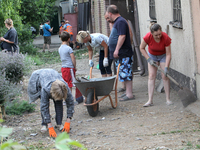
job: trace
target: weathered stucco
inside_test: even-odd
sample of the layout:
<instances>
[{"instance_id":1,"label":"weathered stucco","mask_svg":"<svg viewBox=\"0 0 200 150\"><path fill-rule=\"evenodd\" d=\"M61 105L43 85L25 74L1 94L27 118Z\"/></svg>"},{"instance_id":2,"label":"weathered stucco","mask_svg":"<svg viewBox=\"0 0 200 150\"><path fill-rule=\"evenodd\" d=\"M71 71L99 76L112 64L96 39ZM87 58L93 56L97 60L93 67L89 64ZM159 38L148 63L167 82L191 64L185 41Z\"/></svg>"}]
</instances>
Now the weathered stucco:
<instances>
[{"instance_id":1,"label":"weathered stucco","mask_svg":"<svg viewBox=\"0 0 200 150\"><path fill-rule=\"evenodd\" d=\"M194 46L196 54L196 59L197 63L196 65L197 69L196 76L197 92L197 95L199 99L200 97L200 29L199 31L200 25L200 16L199 18L200 12L200 4L199 0L191 0L191 6L193 22L193 26L194 42Z\"/></svg>"}]
</instances>

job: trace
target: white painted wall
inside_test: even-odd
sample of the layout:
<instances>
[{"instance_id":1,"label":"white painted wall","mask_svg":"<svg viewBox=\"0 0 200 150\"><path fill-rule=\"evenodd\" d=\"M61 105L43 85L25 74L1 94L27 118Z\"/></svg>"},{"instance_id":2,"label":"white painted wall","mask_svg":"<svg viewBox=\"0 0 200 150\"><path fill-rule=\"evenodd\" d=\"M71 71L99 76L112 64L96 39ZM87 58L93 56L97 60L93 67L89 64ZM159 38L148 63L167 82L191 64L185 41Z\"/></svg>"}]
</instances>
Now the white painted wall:
<instances>
[{"instance_id":1,"label":"white painted wall","mask_svg":"<svg viewBox=\"0 0 200 150\"><path fill-rule=\"evenodd\" d=\"M195 79L194 73L196 72L196 63L195 56L193 33L191 13L190 0L181 0L182 13L182 17L183 29L179 29L175 28L170 25L169 24L169 22L173 20L173 5L172 0L155 0L156 8L156 14L157 22L162 26L162 30L166 33L166 28L168 24L169 26L169 36L171 37L172 41L171 48L172 54L172 58L170 67L175 70L191 78ZM149 13L149 1L147 0L139 0L137 1L138 7L139 21L141 37L142 39L148 31L149 33L149 28L150 22L147 20L150 20Z\"/></svg>"}]
</instances>

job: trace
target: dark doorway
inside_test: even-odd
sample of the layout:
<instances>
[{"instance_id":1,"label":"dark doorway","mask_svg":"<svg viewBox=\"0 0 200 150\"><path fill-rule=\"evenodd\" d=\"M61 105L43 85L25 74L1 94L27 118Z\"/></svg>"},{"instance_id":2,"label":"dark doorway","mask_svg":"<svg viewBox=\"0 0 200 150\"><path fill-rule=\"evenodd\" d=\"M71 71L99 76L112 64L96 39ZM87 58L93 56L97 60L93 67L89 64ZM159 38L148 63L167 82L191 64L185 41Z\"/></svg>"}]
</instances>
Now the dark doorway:
<instances>
[{"instance_id":1,"label":"dark doorway","mask_svg":"<svg viewBox=\"0 0 200 150\"><path fill-rule=\"evenodd\" d=\"M90 7L90 3L88 2L84 2L86 3L79 3L78 6L78 31L82 30L86 30L84 31L88 30L89 21Z\"/></svg>"},{"instance_id":2,"label":"dark doorway","mask_svg":"<svg viewBox=\"0 0 200 150\"><path fill-rule=\"evenodd\" d=\"M59 31L59 24L58 17L58 13L56 13L52 19L51 22L51 27L55 27L53 29L53 34L57 34Z\"/></svg>"}]
</instances>

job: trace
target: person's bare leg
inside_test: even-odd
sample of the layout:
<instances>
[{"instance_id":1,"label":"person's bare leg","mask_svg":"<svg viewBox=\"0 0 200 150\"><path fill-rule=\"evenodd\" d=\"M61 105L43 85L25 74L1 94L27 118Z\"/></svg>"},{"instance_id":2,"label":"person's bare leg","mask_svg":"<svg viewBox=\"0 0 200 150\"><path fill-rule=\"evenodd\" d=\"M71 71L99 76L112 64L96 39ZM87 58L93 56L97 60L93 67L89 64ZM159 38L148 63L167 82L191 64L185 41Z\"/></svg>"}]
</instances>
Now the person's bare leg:
<instances>
[{"instance_id":1,"label":"person's bare leg","mask_svg":"<svg viewBox=\"0 0 200 150\"><path fill-rule=\"evenodd\" d=\"M124 81L124 82L126 89L126 96L129 98L133 98L134 97L132 93L132 81Z\"/></svg>"},{"instance_id":2,"label":"person's bare leg","mask_svg":"<svg viewBox=\"0 0 200 150\"><path fill-rule=\"evenodd\" d=\"M46 44L43 44L43 52L45 52L45 48Z\"/></svg>"},{"instance_id":3,"label":"person's bare leg","mask_svg":"<svg viewBox=\"0 0 200 150\"><path fill-rule=\"evenodd\" d=\"M102 74L102 77L107 77L107 75L106 74Z\"/></svg>"},{"instance_id":4,"label":"person's bare leg","mask_svg":"<svg viewBox=\"0 0 200 150\"><path fill-rule=\"evenodd\" d=\"M169 103L169 105L173 103L170 101L170 82L169 78L167 78L162 72L162 77L165 91L166 97L166 101L168 105ZM160 63L161 70L162 68L164 71L165 67L165 63Z\"/></svg>"},{"instance_id":5,"label":"person's bare leg","mask_svg":"<svg viewBox=\"0 0 200 150\"><path fill-rule=\"evenodd\" d=\"M48 52L50 48L50 47L49 43L48 45L47 43Z\"/></svg>"},{"instance_id":6,"label":"person's bare leg","mask_svg":"<svg viewBox=\"0 0 200 150\"><path fill-rule=\"evenodd\" d=\"M149 64L148 65L149 76L148 79L148 94L149 98L146 104L153 104L153 96L155 85L155 81L157 73L157 68Z\"/></svg>"},{"instance_id":7,"label":"person's bare leg","mask_svg":"<svg viewBox=\"0 0 200 150\"><path fill-rule=\"evenodd\" d=\"M122 88L125 89L126 89L126 87L125 82L122 82Z\"/></svg>"}]
</instances>

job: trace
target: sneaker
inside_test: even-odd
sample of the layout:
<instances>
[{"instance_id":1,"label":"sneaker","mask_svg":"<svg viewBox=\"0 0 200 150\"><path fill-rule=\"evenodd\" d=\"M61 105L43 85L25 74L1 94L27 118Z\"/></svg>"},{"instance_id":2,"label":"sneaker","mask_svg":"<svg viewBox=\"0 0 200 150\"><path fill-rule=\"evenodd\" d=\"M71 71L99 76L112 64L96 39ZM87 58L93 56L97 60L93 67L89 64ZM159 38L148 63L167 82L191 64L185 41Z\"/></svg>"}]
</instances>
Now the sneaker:
<instances>
[{"instance_id":1,"label":"sneaker","mask_svg":"<svg viewBox=\"0 0 200 150\"><path fill-rule=\"evenodd\" d=\"M74 106L80 104L76 101L74 101Z\"/></svg>"},{"instance_id":2,"label":"sneaker","mask_svg":"<svg viewBox=\"0 0 200 150\"><path fill-rule=\"evenodd\" d=\"M47 126L43 125L41 129L41 132L44 133L47 131Z\"/></svg>"},{"instance_id":3,"label":"sneaker","mask_svg":"<svg viewBox=\"0 0 200 150\"><path fill-rule=\"evenodd\" d=\"M61 130L65 127L62 125L57 125L54 127L60 130L58 131L63 131Z\"/></svg>"}]
</instances>

